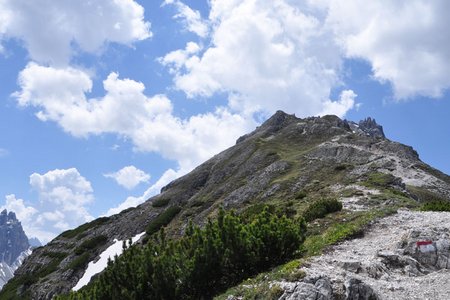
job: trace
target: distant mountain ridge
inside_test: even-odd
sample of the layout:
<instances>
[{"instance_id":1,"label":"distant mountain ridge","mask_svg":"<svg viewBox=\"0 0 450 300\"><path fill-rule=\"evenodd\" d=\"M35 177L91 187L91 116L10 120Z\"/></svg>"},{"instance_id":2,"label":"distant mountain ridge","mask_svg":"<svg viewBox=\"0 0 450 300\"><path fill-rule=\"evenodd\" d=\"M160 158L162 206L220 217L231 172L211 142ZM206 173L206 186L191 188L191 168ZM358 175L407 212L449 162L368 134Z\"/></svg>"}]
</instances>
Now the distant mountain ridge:
<instances>
[{"instance_id":1,"label":"distant mountain ridge","mask_svg":"<svg viewBox=\"0 0 450 300\"><path fill-rule=\"evenodd\" d=\"M335 116L312 117L302 119L279 111L253 131L239 138L234 146L218 154L186 175L173 181L162 189L161 193L135 208L130 208L108 218L100 218L77 228L63 233L43 247L38 247L17 271L17 275L4 289L8 295L18 295L16 299L48 299L71 290L83 275L89 262L96 260L100 254L117 240L125 240L144 232L151 232L167 224L165 231L168 238L183 236L188 219L201 226L210 218L215 218L220 207L243 213L256 210L263 205L269 205L298 216L310 202L323 197L334 197L342 200L346 214L344 220L348 220L355 211L380 210L408 205L416 205L431 198L450 201L450 177L422 162L417 152L411 147L392 141L385 137L383 129L374 119L369 118L358 123L343 120Z\"/></svg>"},{"instance_id":2,"label":"distant mountain ridge","mask_svg":"<svg viewBox=\"0 0 450 300\"><path fill-rule=\"evenodd\" d=\"M0 288L11 278L13 277L14 271L18 268L25 258L27 256L31 253L28 239L21 225L14 212L9 212L9 214L5 208L0 214Z\"/></svg>"}]
</instances>

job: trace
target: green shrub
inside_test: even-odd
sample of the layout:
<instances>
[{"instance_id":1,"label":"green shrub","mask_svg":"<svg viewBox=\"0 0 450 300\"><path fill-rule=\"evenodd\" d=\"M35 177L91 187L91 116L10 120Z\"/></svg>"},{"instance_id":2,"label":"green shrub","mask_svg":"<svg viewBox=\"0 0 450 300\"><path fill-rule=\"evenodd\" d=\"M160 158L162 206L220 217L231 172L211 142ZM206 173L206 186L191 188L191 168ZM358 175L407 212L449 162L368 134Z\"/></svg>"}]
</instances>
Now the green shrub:
<instances>
[{"instance_id":1,"label":"green shrub","mask_svg":"<svg viewBox=\"0 0 450 300\"><path fill-rule=\"evenodd\" d=\"M325 216L330 213L342 210L342 203L336 199L332 198L333 199L322 199L312 202L306 209L303 213L303 216L306 221L309 222L318 218L321 218Z\"/></svg>"},{"instance_id":2,"label":"green shrub","mask_svg":"<svg viewBox=\"0 0 450 300\"><path fill-rule=\"evenodd\" d=\"M107 237L103 235L99 235L85 241L73 251L76 253L74 254L79 255L85 252L99 247L103 245L108 241Z\"/></svg>"},{"instance_id":3,"label":"green shrub","mask_svg":"<svg viewBox=\"0 0 450 300\"><path fill-rule=\"evenodd\" d=\"M421 187L411 186L407 186L407 190L418 200L421 202L428 202L445 201L442 196L439 195L433 192Z\"/></svg>"},{"instance_id":4,"label":"green shrub","mask_svg":"<svg viewBox=\"0 0 450 300\"><path fill-rule=\"evenodd\" d=\"M297 193L295 197L295 198L299 200L304 199L307 195L305 191L301 191Z\"/></svg>"},{"instance_id":5,"label":"green shrub","mask_svg":"<svg viewBox=\"0 0 450 300\"><path fill-rule=\"evenodd\" d=\"M168 208L149 223L146 228L146 234L151 235L157 232L163 227L167 226L175 217L181 210L182 209L178 206L172 206Z\"/></svg>"},{"instance_id":6,"label":"green shrub","mask_svg":"<svg viewBox=\"0 0 450 300\"><path fill-rule=\"evenodd\" d=\"M156 208L157 207L163 207L167 205L168 203L169 205L170 199L168 198L160 198L152 201L152 206Z\"/></svg>"},{"instance_id":7,"label":"green shrub","mask_svg":"<svg viewBox=\"0 0 450 300\"><path fill-rule=\"evenodd\" d=\"M389 174L378 172L374 172L376 173L371 173L365 183L365 185L379 187L387 187L395 183L396 177L391 174Z\"/></svg>"},{"instance_id":8,"label":"green shrub","mask_svg":"<svg viewBox=\"0 0 450 300\"><path fill-rule=\"evenodd\" d=\"M20 277L16 276L10 279L0 292L0 299L16 300L31 299L30 292L27 288L37 281L37 279L31 275L27 274ZM27 289L27 292L24 294L19 294L18 291Z\"/></svg>"},{"instance_id":9,"label":"green shrub","mask_svg":"<svg viewBox=\"0 0 450 300\"><path fill-rule=\"evenodd\" d=\"M265 209L251 220L244 220L232 212L227 214L221 209L216 221L208 220L203 229L189 224L184 237L171 241L167 241L163 231L150 243L142 247L131 246L113 261L109 262L107 268L87 286L66 296L60 296L56 299L212 299L213 295L249 277L269 269L294 257L305 237L305 225L303 219L291 220L284 216L280 217ZM282 292L280 288L273 287L264 299L278 299Z\"/></svg>"},{"instance_id":10,"label":"green shrub","mask_svg":"<svg viewBox=\"0 0 450 300\"><path fill-rule=\"evenodd\" d=\"M106 223L109 221L109 217L102 217L88 223L86 223L72 230L64 231L66 232L61 233L60 236L66 238L74 238L78 236L79 234L83 233L89 229Z\"/></svg>"},{"instance_id":11,"label":"green shrub","mask_svg":"<svg viewBox=\"0 0 450 300\"><path fill-rule=\"evenodd\" d=\"M69 264L67 268L70 269L75 270L73 271L84 269L87 264L89 263L90 259L91 258L90 253L86 252L85 253L77 257Z\"/></svg>"},{"instance_id":12,"label":"green shrub","mask_svg":"<svg viewBox=\"0 0 450 300\"><path fill-rule=\"evenodd\" d=\"M68 253L62 252L56 252L46 251L42 253L42 255L47 256L51 258L54 258L62 260L63 259L68 256Z\"/></svg>"},{"instance_id":13,"label":"green shrub","mask_svg":"<svg viewBox=\"0 0 450 300\"><path fill-rule=\"evenodd\" d=\"M420 208L420 210L425 211L439 211L450 212L450 202L440 200L442 201L434 201L426 203Z\"/></svg>"},{"instance_id":14,"label":"green shrub","mask_svg":"<svg viewBox=\"0 0 450 300\"><path fill-rule=\"evenodd\" d=\"M266 209L271 213L275 213L276 209L276 207L272 204L257 203L247 207L241 214L242 219L245 220L252 220L256 217L255 216L261 213Z\"/></svg>"},{"instance_id":15,"label":"green shrub","mask_svg":"<svg viewBox=\"0 0 450 300\"><path fill-rule=\"evenodd\" d=\"M337 171L342 171L347 169L347 165L343 164L339 165L335 166L334 170L335 169Z\"/></svg>"}]
</instances>

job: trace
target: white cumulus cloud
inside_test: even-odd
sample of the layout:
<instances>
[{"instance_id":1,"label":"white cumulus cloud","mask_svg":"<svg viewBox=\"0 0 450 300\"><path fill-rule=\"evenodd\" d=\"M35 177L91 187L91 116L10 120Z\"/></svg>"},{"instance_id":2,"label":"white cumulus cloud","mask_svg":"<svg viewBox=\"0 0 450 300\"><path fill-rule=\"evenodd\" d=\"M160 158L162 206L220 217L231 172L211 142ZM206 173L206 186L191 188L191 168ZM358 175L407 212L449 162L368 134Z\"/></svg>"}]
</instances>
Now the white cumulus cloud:
<instances>
[{"instance_id":1,"label":"white cumulus cloud","mask_svg":"<svg viewBox=\"0 0 450 300\"><path fill-rule=\"evenodd\" d=\"M201 16L199 11L194 10L185 4L181 1L177 0L165 0L162 5L174 5L178 13L173 18L178 19L183 23L185 30L192 32L196 34L201 37L206 37L208 33L209 29L206 20L203 20Z\"/></svg>"},{"instance_id":2,"label":"white cumulus cloud","mask_svg":"<svg viewBox=\"0 0 450 300\"><path fill-rule=\"evenodd\" d=\"M55 169L44 174L34 173L30 176L30 184L33 190L38 193L39 203L36 205L27 205L24 200L18 198L12 194L6 196L6 203L2 208L15 212L18 218L21 222L28 237L38 237L41 241L45 242L49 241L62 231L78 226L93 219L86 208L94 200L92 187L89 181L85 178L74 168L69 169Z\"/></svg>"},{"instance_id":3,"label":"white cumulus cloud","mask_svg":"<svg viewBox=\"0 0 450 300\"><path fill-rule=\"evenodd\" d=\"M89 181L82 177L76 168L69 169L55 169L44 174L34 173L30 176L30 185L38 194L40 202L46 211L42 211L36 222L44 227L50 224L60 230L65 230L76 226L82 223L92 220L93 218L89 213L86 206L94 200L93 194L93 190Z\"/></svg>"},{"instance_id":4,"label":"white cumulus cloud","mask_svg":"<svg viewBox=\"0 0 450 300\"><path fill-rule=\"evenodd\" d=\"M326 110L341 115L353 107L349 101L346 105L329 98L332 89L342 84L340 77L343 53L333 37L333 32L324 26L324 20L309 11L306 5L295 4L291 1L279 0L256 0L230 1L212 0L209 18L211 26L210 47L200 51L188 51L189 47L184 50L175 50L159 60L175 74L174 82L177 88L182 90L190 97L204 96L209 97L220 92L229 93L229 108L246 114L261 113L269 115L279 109L295 113L300 116L316 115ZM336 113L331 109L337 107Z\"/></svg>"},{"instance_id":5,"label":"white cumulus cloud","mask_svg":"<svg viewBox=\"0 0 450 300\"><path fill-rule=\"evenodd\" d=\"M30 63L21 73L19 77L20 90L14 94L20 106L38 108L37 117L43 121L53 121L57 123L67 132L78 137L84 137L94 134L111 133L128 138L133 142L136 150L157 152L165 158L177 161L181 169L189 169L227 147L231 146L240 135L254 127L256 122L239 114L231 113L227 108L218 108L213 112L191 116L187 119L181 119L174 116L172 103L165 95L146 96L144 92L145 87L142 83L129 79L120 79L117 73L111 73L103 83L106 94L99 98L87 98L85 94L90 91L92 84L90 77L85 72L70 67L58 68L41 66L35 63Z\"/></svg>"},{"instance_id":6,"label":"white cumulus cloud","mask_svg":"<svg viewBox=\"0 0 450 300\"><path fill-rule=\"evenodd\" d=\"M141 183L149 182L150 178L150 175L139 169L134 166L127 166L116 172L110 173L104 175L105 177L114 179L118 184L130 190L134 188Z\"/></svg>"},{"instance_id":7,"label":"white cumulus cloud","mask_svg":"<svg viewBox=\"0 0 450 300\"><path fill-rule=\"evenodd\" d=\"M364 59L371 64L374 78L382 82L388 82L393 86L394 96L398 99L406 99L419 95L431 97L440 97L446 89L450 88L450 78L447 73L450 68L450 36L448 30L450 23L447 13L450 8L450 2L445 0L428 1L424 0L398 1L369 1L351 0L347 1L329 0L322 3L323 7L327 10L327 26L334 32L335 38L343 48L347 57Z\"/></svg>"},{"instance_id":8,"label":"white cumulus cloud","mask_svg":"<svg viewBox=\"0 0 450 300\"><path fill-rule=\"evenodd\" d=\"M144 20L144 8L133 0L116 0L112 1L90 0L80 0L76 1L64 0L55 1L49 0L1 0L0 5L0 39L15 38L23 40L26 47L32 59L39 62L59 65L68 63L76 48L91 53L96 53L107 43L114 42L129 45L136 41L145 39L151 36L150 24Z\"/></svg>"},{"instance_id":9,"label":"white cumulus cloud","mask_svg":"<svg viewBox=\"0 0 450 300\"><path fill-rule=\"evenodd\" d=\"M5 205L1 207L1 210L6 209L9 211L14 211L19 221L23 221L27 220L31 218L38 212L34 207L30 206L28 206L25 204L23 199L17 199L15 195L13 194L12 194L4 196L6 201Z\"/></svg>"}]
</instances>

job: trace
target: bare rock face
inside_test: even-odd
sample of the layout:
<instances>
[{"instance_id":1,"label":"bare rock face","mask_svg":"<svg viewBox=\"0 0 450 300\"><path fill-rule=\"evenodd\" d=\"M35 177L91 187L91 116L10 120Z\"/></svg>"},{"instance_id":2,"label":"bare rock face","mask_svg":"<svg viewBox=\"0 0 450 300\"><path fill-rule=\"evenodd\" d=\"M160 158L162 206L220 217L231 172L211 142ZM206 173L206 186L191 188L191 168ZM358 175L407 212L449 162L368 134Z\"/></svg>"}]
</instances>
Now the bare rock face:
<instances>
[{"instance_id":1,"label":"bare rock face","mask_svg":"<svg viewBox=\"0 0 450 300\"><path fill-rule=\"evenodd\" d=\"M349 122L349 126L350 126L352 130L360 134L364 134L375 138L385 138L385 133L384 135L383 127L376 122L375 119L369 117L360 121L358 124L354 122Z\"/></svg>"},{"instance_id":2,"label":"bare rock face","mask_svg":"<svg viewBox=\"0 0 450 300\"><path fill-rule=\"evenodd\" d=\"M360 280L355 278L350 278L350 279L346 281L345 285L346 291L346 295L345 299L348 300L378 300L379 298L377 294L375 293L371 287Z\"/></svg>"},{"instance_id":3,"label":"bare rock face","mask_svg":"<svg viewBox=\"0 0 450 300\"><path fill-rule=\"evenodd\" d=\"M8 265L12 265L22 252L29 248L28 239L23 230L20 222L18 221L14 212L8 212L4 209L0 214L0 261L7 263Z\"/></svg>"},{"instance_id":4,"label":"bare rock face","mask_svg":"<svg viewBox=\"0 0 450 300\"><path fill-rule=\"evenodd\" d=\"M285 293L281 296L279 300L329 300L333 299L333 292L331 283L329 278L324 276L324 277L309 278L305 278L302 282L297 283L296 285L285 291Z\"/></svg>"},{"instance_id":5,"label":"bare rock face","mask_svg":"<svg viewBox=\"0 0 450 300\"><path fill-rule=\"evenodd\" d=\"M423 231L413 230L406 235L403 240L406 245L403 250L403 253L417 261L422 267L422 272L425 273L442 269L450 269L450 236L448 227L443 227L441 228L425 228Z\"/></svg>"},{"instance_id":6,"label":"bare rock face","mask_svg":"<svg viewBox=\"0 0 450 300\"><path fill-rule=\"evenodd\" d=\"M371 287L359 279L355 278L349 278L341 288L334 287L329 277L327 276L320 276L318 277L306 277L303 281L296 283L289 287L285 286L285 291L279 300L334 300L338 299L347 300L379 300L380 298Z\"/></svg>"},{"instance_id":7,"label":"bare rock face","mask_svg":"<svg viewBox=\"0 0 450 300\"><path fill-rule=\"evenodd\" d=\"M26 256L31 254L27 251L29 247L28 239L24 232L20 222L18 221L14 212L8 212L4 209L0 214L0 290L8 280L13 277L14 272L20 265Z\"/></svg>"}]
</instances>

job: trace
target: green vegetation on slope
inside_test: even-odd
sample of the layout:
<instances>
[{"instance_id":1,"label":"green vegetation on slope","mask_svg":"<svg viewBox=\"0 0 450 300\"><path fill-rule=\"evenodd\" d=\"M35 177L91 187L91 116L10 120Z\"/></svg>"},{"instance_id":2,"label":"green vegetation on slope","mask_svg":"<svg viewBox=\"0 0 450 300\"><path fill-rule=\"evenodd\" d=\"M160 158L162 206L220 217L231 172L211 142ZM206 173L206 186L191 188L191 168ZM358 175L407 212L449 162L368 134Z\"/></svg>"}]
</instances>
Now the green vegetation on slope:
<instances>
[{"instance_id":1,"label":"green vegetation on slope","mask_svg":"<svg viewBox=\"0 0 450 300\"><path fill-rule=\"evenodd\" d=\"M79 246L75 248L74 252L76 255L80 255L86 252L99 247L103 245L108 241L107 237L103 235L99 235L89 239L85 241Z\"/></svg>"},{"instance_id":2,"label":"green vegetation on slope","mask_svg":"<svg viewBox=\"0 0 450 300\"><path fill-rule=\"evenodd\" d=\"M203 229L190 224L186 231L186 235L179 240L167 241L163 229L153 241L142 247L130 246L120 257L116 258L100 276L79 292L58 298L61 299L206 299L244 279L269 269L294 257L305 237L305 222L301 219L293 220L270 213L268 209L264 209L261 213L257 214L251 222L244 220L232 212L226 213L221 209L217 221L209 220Z\"/></svg>"},{"instance_id":3,"label":"green vegetation on slope","mask_svg":"<svg viewBox=\"0 0 450 300\"><path fill-rule=\"evenodd\" d=\"M330 213L335 212L342 210L342 203L336 199L332 198L333 199L322 199L312 202L306 209L303 214L305 221L309 222L315 219L324 217L325 216Z\"/></svg>"},{"instance_id":4,"label":"green vegetation on slope","mask_svg":"<svg viewBox=\"0 0 450 300\"><path fill-rule=\"evenodd\" d=\"M100 225L107 223L110 219L109 217L101 217L91 222L87 223L86 223L72 230L68 230L60 234L61 237L68 238L74 238L78 236L78 237L87 231L87 230Z\"/></svg>"},{"instance_id":5,"label":"green vegetation on slope","mask_svg":"<svg viewBox=\"0 0 450 300\"><path fill-rule=\"evenodd\" d=\"M24 276L18 277L14 277L3 288L0 293L0 299L17 300L30 299L31 297L28 291L26 293L19 296L16 291L21 287L28 287L40 280L46 281L46 276L56 271L61 262L67 255L66 253L49 252L45 252L44 255L48 258L47 263L41 264L34 270L33 274L28 274Z\"/></svg>"},{"instance_id":6,"label":"green vegetation on slope","mask_svg":"<svg viewBox=\"0 0 450 300\"><path fill-rule=\"evenodd\" d=\"M170 200L169 198L158 198L160 199L156 199L152 201L152 206L155 207L163 207L169 204Z\"/></svg>"},{"instance_id":7,"label":"green vegetation on slope","mask_svg":"<svg viewBox=\"0 0 450 300\"><path fill-rule=\"evenodd\" d=\"M172 220L181 210L182 209L178 206L172 206L168 208L154 219L147 225L146 232L149 236L157 232L163 227L169 224Z\"/></svg>"},{"instance_id":8,"label":"green vegetation on slope","mask_svg":"<svg viewBox=\"0 0 450 300\"><path fill-rule=\"evenodd\" d=\"M441 200L437 200L433 201L426 203L420 207L420 210L425 211L439 211L450 212L450 202Z\"/></svg>"}]
</instances>

